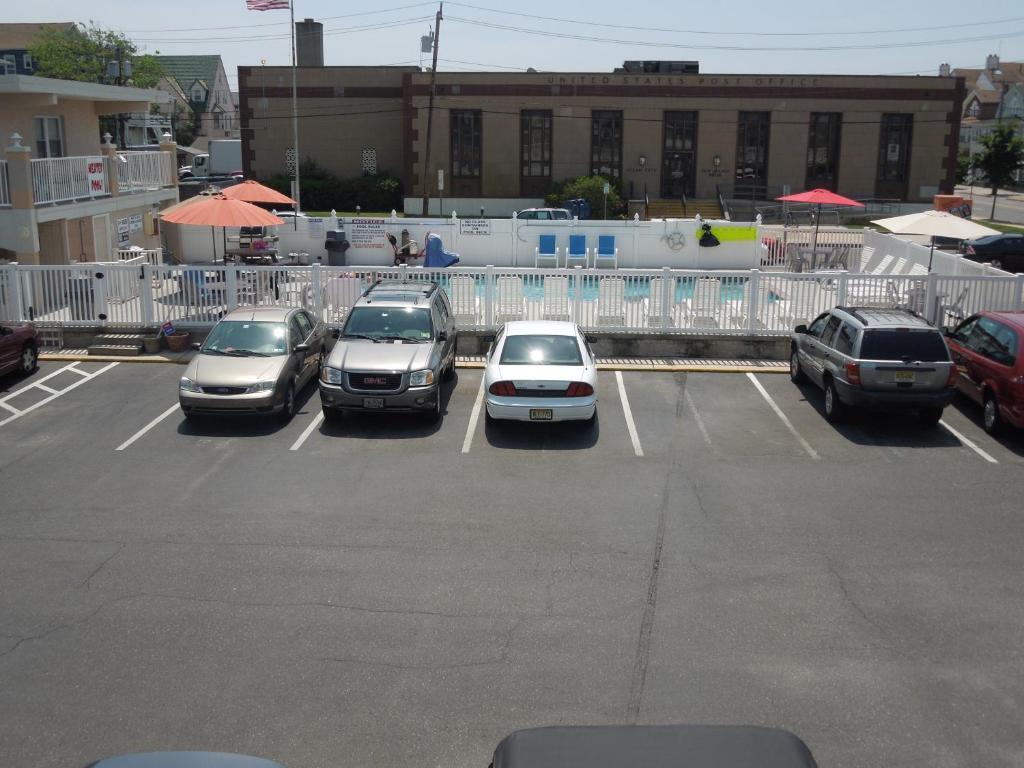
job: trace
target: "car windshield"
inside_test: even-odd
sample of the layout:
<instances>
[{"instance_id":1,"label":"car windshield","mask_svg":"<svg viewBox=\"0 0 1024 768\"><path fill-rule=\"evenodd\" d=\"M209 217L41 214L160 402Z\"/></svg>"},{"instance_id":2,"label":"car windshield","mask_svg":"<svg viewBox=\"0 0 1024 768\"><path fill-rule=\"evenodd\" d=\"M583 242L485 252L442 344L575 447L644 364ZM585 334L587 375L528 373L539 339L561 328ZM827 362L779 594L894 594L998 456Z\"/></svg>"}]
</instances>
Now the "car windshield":
<instances>
[{"instance_id":1,"label":"car windshield","mask_svg":"<svg viewBox=\"0 0 1024 768\"><path fill-rule=\"evenodd\" d=\"M936 331L884 330L866 330L863 339L860 352L861 359L888 361L900 361L904 360L934 362L948 362L950 358L946 347L940 334Z\"/></svg>"},{"instance_id":2,"label":"car windshield","mask_svg":"<svg viewBox=\"0 0 1024 768\"><path fill-rule=\"evenodd\" d=\"M412 341L423 341L432 339L432 328L430 314L426 309L410 307L382 307L365 306L353 308L344 328L343 336L356 338L365 337L372 339L402 339Z\"/></svg>"},{"instance_id":3,"label":"car windshield","mask_svg":"<svg viewBox=\"0 0 1024 768\"><path fill-rule=\"evenodd\" d=\"M223 321L216 325L201 347L201 351L206 353L242 356L268 356L285 354L287 349L287 326L281 322Z\"/></svg>"},{"instance_id":4,"label":"car windshield","mask_svg":"<svg viewBox=\"0 0 1024 768\"><path fill-rule=\"evenodd\" d=\"M505 365L556 365L579 366L583 364L579 345L575 337L560 335L511 335L506 338L499 363Z\"/></svg>"}]
</instances>

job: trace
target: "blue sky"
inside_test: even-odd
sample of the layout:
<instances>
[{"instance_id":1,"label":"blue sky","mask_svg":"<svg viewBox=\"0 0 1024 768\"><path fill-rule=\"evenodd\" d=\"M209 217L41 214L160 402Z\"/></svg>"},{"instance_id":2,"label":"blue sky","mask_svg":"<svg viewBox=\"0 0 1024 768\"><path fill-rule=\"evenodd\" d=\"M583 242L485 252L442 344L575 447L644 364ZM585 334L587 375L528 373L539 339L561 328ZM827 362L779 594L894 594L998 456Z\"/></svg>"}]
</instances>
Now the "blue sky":
<instances>
[{"instance_id":1,"label":"blue sky","mask_svg":"<svg viewBox=\"0 0 1024 768\"><path fill-rule=\"evenodd\" d=\"M560 4L535 0L446 2L442 26L439 70L536 69L570 71L609 71L626 59L698 59L703 73L798 73L933 74L944 60L955 66L980 66L988 53L1001 53L1003 60L1024 60L1024 4L1017 0L993 0L977 5L951 0L861 0L855 3L761 2L734 0L721 4L727 12L716 15L711 4L658 1L632 3L628 14L610 0ZM115 0L49 0L44 4L7 4L0 16L5 21L93 21L100 26L124 30L150 52L169 54L222 54L233 86L239 65L289 64L288 11L247 12L244 0L177 0L170 2ZM420 63L419 40L431 24L437 5L409 0L382 0L372 3L341 3L336 0L296 0L296 18L313 17L325 24L325 63L336 65ZM598 40L565 39L479 25L485 24L602 39ZM888 47L856 50L807 50L812 47L882 45ZM741 50L760 47L786 50Z\"/></svg>"}]
</instances>

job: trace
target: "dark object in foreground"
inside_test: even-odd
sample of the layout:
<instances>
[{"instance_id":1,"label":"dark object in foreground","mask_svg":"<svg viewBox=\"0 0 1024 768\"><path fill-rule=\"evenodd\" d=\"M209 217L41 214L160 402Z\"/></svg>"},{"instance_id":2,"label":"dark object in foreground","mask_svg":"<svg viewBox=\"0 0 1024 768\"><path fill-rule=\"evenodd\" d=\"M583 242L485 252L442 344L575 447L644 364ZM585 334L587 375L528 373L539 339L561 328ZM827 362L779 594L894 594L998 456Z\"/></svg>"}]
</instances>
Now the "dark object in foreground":
<instances>
[{"instance_id":1,"label":"dark object in foreground","mask_svg":"<svg viewBox=\"0 0 1024 768\"><path fill-rule=\"evenodd\" d=\"M140 753L107 758L92 764L86 768L285 768L280 764L266 759L236 754L212 752L195 752L178 751L174 752L162 752Z\"/></svg>"},{"instance_id":2,"label":"dark object in foreground","mask_svg":"<svg viewBox=\"0 0 1024 768\"><path fill-rule=\"evenodd\" d=\"M513 732L501 742L494 753L493 768L817 768L809 748L795 734L779 729L748 726L706 726L664 725L660 726L582 726L534 728Z\"/></svg>"}]
</instances>

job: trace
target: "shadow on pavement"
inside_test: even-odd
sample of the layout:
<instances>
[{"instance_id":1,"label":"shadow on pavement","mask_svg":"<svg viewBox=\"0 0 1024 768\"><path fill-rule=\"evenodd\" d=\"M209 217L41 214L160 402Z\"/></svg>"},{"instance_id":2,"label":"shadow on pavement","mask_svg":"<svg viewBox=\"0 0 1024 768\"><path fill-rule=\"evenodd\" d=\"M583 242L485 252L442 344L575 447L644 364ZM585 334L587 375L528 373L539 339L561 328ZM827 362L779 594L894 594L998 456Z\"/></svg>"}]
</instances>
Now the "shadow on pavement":
<instances>
[{"instance_id":1,"label":"shadow on pavement","mask_svg":"<svg viewBox=\"0 0 1024 768\"><path fill-rule=\"evenodd\" d=\"M423 414L412 412L350 412L338 415L333 422L324 421L320 427L320 433L328 437L345 437L365 439L407 439L427 437L439 432L448 413L448 407L453 393L458 384L459 378L457 372L452 381L441 383L441 418L435 422Z\"/></svg>"},{"instance_id":2,"label":"shadow on pavement","mask_svg":"<svg viewBox=\"0 0 1024 768\"><path fill-rule=\"evenodd\" d=\"M592 425L581 421L549 422L485 421L485 435L489 444L497 448L516 450L556 450L560 451L585 450L596 446L600 433L600 417L599 412Z\"/></svg>"},{"instance_id":3,"label":"shadow on pavement","mask_svg":"<svg viewBox=\"0 0 1024 768\"><path fill-rule=\"evenodd\" d=\"M191 420L187 420L182 416L177 429L178 434L189 436L216 437L262 437L277 433L321 406L315 380L311 380L296 396L295 416L288 422L283 422L277 414L201 415Z\"/></svg>"}]
</instances>

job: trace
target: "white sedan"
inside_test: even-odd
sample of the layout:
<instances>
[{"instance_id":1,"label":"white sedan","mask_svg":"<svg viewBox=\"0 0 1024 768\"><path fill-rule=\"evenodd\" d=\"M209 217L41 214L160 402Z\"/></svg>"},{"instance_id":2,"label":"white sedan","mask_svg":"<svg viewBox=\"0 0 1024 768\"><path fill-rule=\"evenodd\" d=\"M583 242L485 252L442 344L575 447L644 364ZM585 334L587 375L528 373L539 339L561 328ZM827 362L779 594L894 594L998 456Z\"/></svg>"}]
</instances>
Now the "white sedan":
<instances>
[{"instance_id":1,"label":"white sedan","mask_svg":"<svg viewBox=\"0 0 1024 768\"><path fill-rule=\"evenodd\" d=\"M570 322L540 321L514 321L506 324L499 330L487 358L484 382L486 394L486 416L488 420L553 421L580 420L593 422L596 416L596 364L592 351L578 326Z\"/></svg>"}]
</instances>

